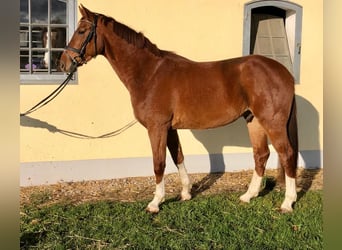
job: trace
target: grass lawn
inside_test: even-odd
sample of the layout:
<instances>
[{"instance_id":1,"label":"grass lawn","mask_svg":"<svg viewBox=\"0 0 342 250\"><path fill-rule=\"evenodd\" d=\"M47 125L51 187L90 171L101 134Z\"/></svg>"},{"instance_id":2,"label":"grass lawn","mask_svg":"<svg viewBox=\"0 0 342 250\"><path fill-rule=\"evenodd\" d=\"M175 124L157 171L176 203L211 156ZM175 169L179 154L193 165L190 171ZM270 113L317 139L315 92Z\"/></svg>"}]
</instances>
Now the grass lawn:
<instances>
[{"instance_id":1,"label":"grass lawn","mask_svg":"<svg viewBox=\"0 0 342 250\"><path fill-rule=\"evenodd\" d=\"M156 215L147 214L144 209L149 201L142 201L130 203L107 201L92 202L78 205L68 204L59 204L47 206L39 206L40 200L45 197L37 195L37 201L21 207L20 241L21 249L323 249L322 191L309 191L303 195L295 205L295 211L291 214L281 214L277 209L280 205L284 196L284 191L274 190L264 196L252 200L250 204L241 204L238 199L240 193L233 193L222 195L199 196L188 202L180 202L172 198L167 200L161 207L161 211Z\"/></svg>"}]
</instances>

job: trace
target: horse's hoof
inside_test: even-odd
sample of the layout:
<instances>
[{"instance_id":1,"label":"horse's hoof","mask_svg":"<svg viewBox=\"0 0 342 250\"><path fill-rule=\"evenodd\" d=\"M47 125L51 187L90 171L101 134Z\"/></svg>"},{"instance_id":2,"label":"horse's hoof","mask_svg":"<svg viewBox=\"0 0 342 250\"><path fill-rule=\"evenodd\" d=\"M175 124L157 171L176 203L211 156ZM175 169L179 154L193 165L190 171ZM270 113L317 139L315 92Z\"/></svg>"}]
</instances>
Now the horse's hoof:
<instances>
[{"instance_id":1,"label":"horse's hoof","mask_svg":"<svg viewBox=\"0 0 342 250\"><path fill-rule=\"evenodd\" d=\"M159 207L157 206L151 205L149 204L146 208L146 212L153 214L157 214L159 211Z\"/></svg>"},{"instance_id":2,"label":"horse's hoof","mask_svg":"<svg viewBox=\"0 0 342 250\"><path fill-rule=\"evenodd\" d=\"M280 209L280 213L284 214L291 213L293 212L293 208L291 207L283 207L283 205Z\"/></svg>"},{"instance_id":3,"label":"horse's hoof","mask_svg":"<svg viewBox=\"0 0 342 250\"><path fill-rule=\"evenodd\" d=\"M288 199L286 198L282 204L280 208L281 213L289 213L293 212L293 207L291 206L295 203L295 199Z\"/></svg>"},{"instance_id":4,"label":"horse's hoof","mask_svg":"<svg viewBox=\"0 0 342 250\"><path fill-rule=\"evenodd\" d=\"M192 197L190 193L182 193L181 195L181 199L179 200L183 201L186 201L191 200Z\"/></svg>"},{"instance_id":5,"label":"horse's hoof","mask_svg":"<svg viewBox=\"0 0 342 250\"><path fill-rule=\"evenodd\" d=\"M244 193L246 194L242 195L239 197L240 201L246 203L250 203L250 199L251 199L250 195L248 193Z\"/></svg>"},{"instance_id":6,"label":"horse's hoof","mask_svg":"<svg viewBox=\"0 0 342 250\"><path fill-rule=\"evenodd\" d=\"M280 208L280 213L285 214L292 213L293 211L293 209L290 209Z\"/></svg>"}]
</instances>

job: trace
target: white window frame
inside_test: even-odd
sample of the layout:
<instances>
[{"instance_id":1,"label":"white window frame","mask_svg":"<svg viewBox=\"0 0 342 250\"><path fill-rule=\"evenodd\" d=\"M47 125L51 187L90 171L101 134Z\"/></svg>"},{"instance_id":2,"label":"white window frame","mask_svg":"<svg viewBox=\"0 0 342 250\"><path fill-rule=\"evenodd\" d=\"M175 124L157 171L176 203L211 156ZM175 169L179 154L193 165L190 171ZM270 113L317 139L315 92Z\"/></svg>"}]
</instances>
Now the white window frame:
<instances>
[{"instance_id":1,"label":"white window frame","mask_svg":"<svg viewBox=\"0 0 342 250\"><path fill-rule=\"evenodd\" d=\"M292 2L280 0L258 0L246 3L244 7L244 19L243 42L243 55L247 55L251 54L250 50L251 36L251 20L252 10L256 8L269 6L276 7L282 9L286 11L285 27L287 35L290 53L292 61L293 67L293 74L296 83L300 83L300 72L301 50L302 19L302 7L299 5Z\"/></svg>"},{"instance_id":2,"label":"white window frame","mask_svg":"<svg viewBox=\"0 0 342 250\"><path fill-rule=\"evenodd\" d=\"M56 84L60 84L66 79L67 75L66 73L60 72L32 73L20 72L20 84L35 84L39 85ZM76 28L77 20L77 0L64 0L67 4L67 14L66 21L67 25L66 32L66 41L69 41L73 34ZM78 79L77 72L75 72L70 82L70 83L76 84ZM30 18L29 19L28 27L32 27L32 24ZM29 38L29 43L31 43L31 34ZM31 0L26 0L29 1L29 7L31 4ZM29 14L30 16L30 9ZM27 23L24 24L27 25Z\"/></svg>"}]
</instances>

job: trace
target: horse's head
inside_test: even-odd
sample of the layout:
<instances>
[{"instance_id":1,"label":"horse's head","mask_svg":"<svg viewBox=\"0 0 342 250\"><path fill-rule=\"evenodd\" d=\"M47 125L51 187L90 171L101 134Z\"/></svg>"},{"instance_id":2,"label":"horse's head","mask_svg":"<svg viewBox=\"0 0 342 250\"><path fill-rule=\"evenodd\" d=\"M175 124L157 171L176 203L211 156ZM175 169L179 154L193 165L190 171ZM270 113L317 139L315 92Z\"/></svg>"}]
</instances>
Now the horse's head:
<instances>
[{"instance_id":1,"label":"horse's head","mask_svg":"<svg viewBox=\"0 0 342 250\"><path fill-rule=\"evenodd\" d=\"M48 28L44 28L41 32L41 37L43 48L44 48L48 49L51 45L51 48L64 48L66 44L66 29L63 27L53 27L48 34ZM58 66L58 61L61 53L57 51L51 51L47 50L44 54L44 56L41 62L41 67L47 69L49 66L54 67Z\"/></svg>"},{"instance_id":2,"label":"horse's head","mask_svg":"<svg viewBox=\"0 0 342 250\"><path fill-rule=\"evenodd\" d=\"M97 40L97 24L98 14L92 12L83 6L81 5L79 8L82 17L79 22L78 26L71 39L69 43L66 47L60 58L59 65L60 70L67 72L71 72L75 71L77 67L82 65L86 63L98 54L98 51L100 51L99 44Z\"/></svg>"}]
</instances>

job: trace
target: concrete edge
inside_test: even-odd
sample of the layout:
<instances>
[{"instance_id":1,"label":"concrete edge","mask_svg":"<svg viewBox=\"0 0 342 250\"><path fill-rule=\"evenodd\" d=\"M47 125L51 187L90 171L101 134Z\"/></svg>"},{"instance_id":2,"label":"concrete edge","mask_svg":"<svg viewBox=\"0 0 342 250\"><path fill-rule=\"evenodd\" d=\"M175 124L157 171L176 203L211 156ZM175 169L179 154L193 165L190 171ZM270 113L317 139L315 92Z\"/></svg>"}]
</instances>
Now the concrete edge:
<instances>
[{"instance_id":1,"label":"concrete edge","mask_svg":"<svg viewBox=\"0 0 342 250\"><path fill-rule=\"evenodd\" d=\"M26 162L20 164L20 187L55 184L62 182L70 182L96 180L114 179L119 178L149 176L153 176L152 157L140 157L138 158L93 159L87 160L59 161L39 162ZM190 155L185 155L185 164L189 173L229 172L239 171L253 169L254 165L253 157L252 153L233 153L231 154ZM323 151L317 150L307 150L299 152L298 166L310 169L323 168ZM277 168L278 164L278 159L276 153L272 152L267 164L267 168ZM166 174L177 172L177 169L168 155L167 160Z\"/></svg>"}]
</instances>

